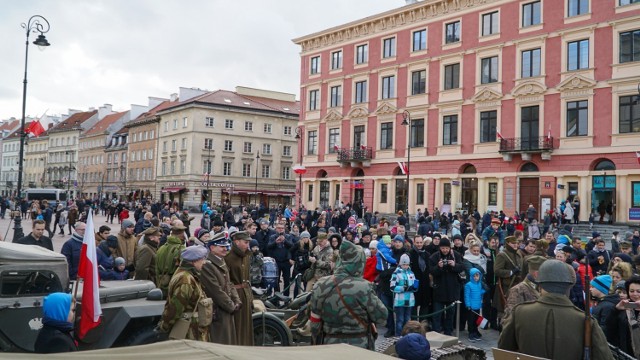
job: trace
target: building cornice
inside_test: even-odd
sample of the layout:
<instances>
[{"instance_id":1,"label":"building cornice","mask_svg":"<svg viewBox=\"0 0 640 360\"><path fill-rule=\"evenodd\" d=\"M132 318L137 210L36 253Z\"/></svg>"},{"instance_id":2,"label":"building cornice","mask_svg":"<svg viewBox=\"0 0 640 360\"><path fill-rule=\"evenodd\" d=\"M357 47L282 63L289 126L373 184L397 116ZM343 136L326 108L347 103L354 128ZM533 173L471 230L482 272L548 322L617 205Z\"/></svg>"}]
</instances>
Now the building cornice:
<instances>
[{"instance_id":1,"label":"building cornice","mask_svg":"<svg viewBox=\"0 0 640 360\"><path fill-rule=\"evenodd\" d=\"M426 0L371 16L362 19L297 38L291 40L302 47L301 53L305 53L351 41L356 41L361 38L368 38L375 34L389 31L416 23L421 23L442 16L449 16L477 6L484 6L488 4L499 2L504 0Z\"/></svg>"}]
</instances>

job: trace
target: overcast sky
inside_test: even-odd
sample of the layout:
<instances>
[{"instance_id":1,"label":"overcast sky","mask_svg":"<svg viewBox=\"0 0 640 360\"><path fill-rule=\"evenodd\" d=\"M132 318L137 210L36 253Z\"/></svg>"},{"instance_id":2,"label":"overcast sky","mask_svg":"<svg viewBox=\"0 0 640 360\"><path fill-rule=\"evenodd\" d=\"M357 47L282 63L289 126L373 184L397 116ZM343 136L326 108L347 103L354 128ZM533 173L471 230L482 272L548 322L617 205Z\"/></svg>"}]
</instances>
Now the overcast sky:
<instances>
[{"instance_id":1,"label":"overcast sky","mask_svg":"<svg viewBox=\"0 0 640 360\"><path fill-rule=\"evenodd\" d=\"M267 89L299 94L299 47L292 43L291 39L405 5L405 0L173 0L27 0L13 1L3 0L0 10L0 120L21 116L26 31L19 26L35 14L45 16L52 27L46 36L52 46L41 52L32 43L29 47L27 115L38 116L48 109L48 114L63 114L70 108L84 110L107 103L112 104L115 110L128 110L131 103L146 105L148 96L167 97L181 86L213 90L219 89L234 90L237 85ZM31 43L38 35L31 34Z\"/></svg>"}]
</instances>

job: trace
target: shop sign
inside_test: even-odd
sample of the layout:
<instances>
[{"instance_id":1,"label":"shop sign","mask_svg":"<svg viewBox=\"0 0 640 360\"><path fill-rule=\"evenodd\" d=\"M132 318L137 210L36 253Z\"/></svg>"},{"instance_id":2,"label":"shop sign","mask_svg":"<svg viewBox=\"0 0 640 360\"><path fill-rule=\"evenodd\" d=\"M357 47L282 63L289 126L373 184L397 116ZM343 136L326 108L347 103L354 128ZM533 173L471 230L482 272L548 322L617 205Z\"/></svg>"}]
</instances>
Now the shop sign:
<instances>
[{"instance_id":1,"label":"shop sign","mask_svg":"<svg viewBox=\"0 0 640 360\"><path fill-rule=\"evenodd\" d=\"M640 182L632 182L632 207L635 207L640 208Z\"/></svg>"},{"instance_id":2,"label":"shop sign","mask_svg":"<svg viewBox=\"0 0 640 360\"><path fill-rule=\"evenodd\" d=\"M612 175L607 176L601 175L603 176L593 176L592 181L593 189L615 189L616 187L616 176L610 176Z\"/></svg>"},{"instance_id":3,"label":"shop sign","mask_svg":"<svg viewBox=\"0 0 640 360\"><path fill-rule=\"evenodd\" d=\"M629 220L638 221L640 221L640 208L630 208L629 211Z\"/></svg>"},{"instance_id":4,"label":"shop sign","mask_svg":"<svg viewBox=\"0 0 640 360\"><path fill-rule=\"evenodd\" d=\"M364 189L364 181L362 180L354 180L351 184L351 188L354 189Z\"/></svg>"},{"instance_id":5,"label":"shop sign","mask_svg":"<svg viewBox=\"0 0 640 360\"><path fill-rule=\"evenodd\" d=\"M185 186L185 183L183 182L170 182L165 185L167 187L174 187Z\"/></svg>"},{"instance_id":6,"label":"shop sign","mask_svg":"<svg viewBox=\"0 0 640 360\"><path fill-rule=\"evenodd\" d=\"M557 188L561 190L565 188L566 187L562 184L558 184L557 187Z\"/></svg>"},{"instance_id":7,"label":"shop sign","mask_svg":"<svg viewBox=\"0 0 640 360\"><path fill-rule=\"evenodd\" d=\"M452 180L451 183L453 186L458 186L460 185L460 181L458 180Z\"/></svg>"},{"instance_id":8,"label":"shop sign","mask_svg":"<svg viewBox=\"0 0 640 360\"><path fill-rule=\"evenodd\" d=\"M223 183L215 182L217 183L203 181L201 184L206 187L206 186L214 188L234 188L236 184L228 183Z\"/></svg>"}]
</instances>

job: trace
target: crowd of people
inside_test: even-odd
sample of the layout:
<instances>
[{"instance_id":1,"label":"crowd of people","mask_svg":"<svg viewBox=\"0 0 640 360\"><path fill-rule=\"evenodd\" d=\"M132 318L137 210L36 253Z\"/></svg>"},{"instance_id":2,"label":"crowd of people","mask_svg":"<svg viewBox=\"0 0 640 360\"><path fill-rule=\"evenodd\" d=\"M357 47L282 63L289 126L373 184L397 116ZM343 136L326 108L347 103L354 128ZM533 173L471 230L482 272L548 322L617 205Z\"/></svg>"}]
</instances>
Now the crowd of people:
<instances>
[{"instance_id":1,"label":"crowd of people","mask_svg":"<svg viewBox=\"0 0 640 360\"><path fill-rule=\"evenodd\" d=\"M295 295L313 289L310 317L314 339L323 343L344 342L372 349L375 331L368 325L381 321L386 329L385 337L401 336L407 323L417 320L425 328L448 335L456 328L468 330L469 341L479 341L482 337L479 318L484 318L492 330L513 332L514 316L523 303L543 301L545 291L539 278L542 266L552 258L571 268L572 280L570 286L549 287L547 294L563 295L566 287L567 304L584 310L586 293L590 298L591 311L606 341L635 356L640 354L636 302L640 303L640 258L637 254L640 238L638 230L610 239L612 251L606 249L604 240L595 230L588 240L572 235L572 221L561 219L537 224L537 211L531 205L526 212L509 217L502 212L468 213L420 212L411 218L400 211L393 220L363 208L360 216L348 204L334 209L253 208L210 207L205 203L198 227L191 235L188 226L197 219L186 210L178 211L175 204L137 204L133 221L119 215L121 228L114 236L109 223L98 228L96 240L101 279L146 279L154 282L165 294L167 301L159 329L176 337L238 345L253 345L251 285ZM73 225L71 238L61 248L68 260L70 278L75 278L85 224L81 221L87 205L68 204L61 210L82 209ZM35 217L32 233L17 242L52 248L50 240L43 234L50 224ZM192 315L202 311L213 313L209 322ZM456 324L455 305L458 300L462 304L460 322ZM185 313L190 315L188 326L177 326ZM589 289L583 286L587 272L593 280ZM45 203L39 204L41 213L52 207ZM186 329L182 335L174 334L174 328ZM350 299L365 298L364 304ZM339 312L334 304L343 302ZM567 283L564 278L553 283Z\"/></svg>"}]
</instances>

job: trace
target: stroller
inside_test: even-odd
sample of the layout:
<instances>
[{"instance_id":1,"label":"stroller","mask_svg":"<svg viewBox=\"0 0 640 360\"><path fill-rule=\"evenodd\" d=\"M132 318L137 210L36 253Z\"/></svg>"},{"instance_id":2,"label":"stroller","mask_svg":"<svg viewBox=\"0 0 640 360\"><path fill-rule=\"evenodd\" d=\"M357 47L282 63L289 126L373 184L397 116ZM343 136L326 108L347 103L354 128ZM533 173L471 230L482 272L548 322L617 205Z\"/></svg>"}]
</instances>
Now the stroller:
<instances>
[{"instance_id":1,"label":"stroller","mask_svg":"<svg viewBox=\"0 0 640 360\"><path fill-rule=\"evenodd\" d=\"M274 258L270 257L263 257L262 274L262 286L268 290L266 290L267 294L273 294L275 288L276 288L278 280L278 267L276 262Z\"/></svg>"}]
</instances>

